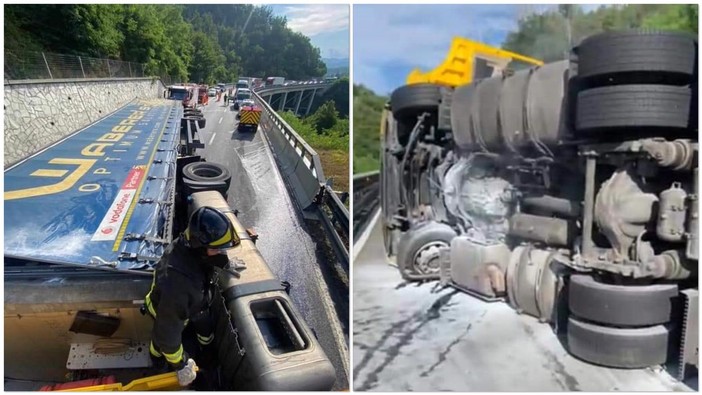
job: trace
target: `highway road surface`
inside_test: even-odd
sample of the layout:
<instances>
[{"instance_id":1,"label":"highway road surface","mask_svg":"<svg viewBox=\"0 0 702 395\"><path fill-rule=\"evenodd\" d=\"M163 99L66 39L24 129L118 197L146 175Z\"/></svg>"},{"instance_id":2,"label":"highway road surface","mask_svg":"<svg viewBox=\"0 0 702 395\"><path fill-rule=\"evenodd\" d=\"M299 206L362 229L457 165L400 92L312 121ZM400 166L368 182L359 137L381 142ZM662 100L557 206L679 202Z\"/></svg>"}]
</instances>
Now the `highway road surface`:
<instances>
[{"instance_id":1,"label":"highway road surface","mask_svg":"<svg viewBox=\"0 0 702 395\"><path fill-rule=\"evenodd\" d=\"M240 211L238 216L246 227L254 228L259 235L257 246L275 274L282 280L289 281L292 285L290 296L303 317L316 334L320 343L336 369L337 381L334 388L338 390L349 388L348 373L348 316L340 315L331 296L322 272L326 263L318 258L318 247L308 232L308 227L290 197L273 158L262 128L255 133L240 133L235 130L237 112L213 98L202 110L207 120L207 126L200 131L200 139L205 143L204 156L207 161L219 163L227 167L232 172L232 180L228 195L228 201L231 207ZM203 155L200 149L197 154Z\"/></svg>"},{"instance_id":2,"label":"highway road surface","mask_svg":"<svg viewBox=\"0 0 702 395\"><path fill-rule=\"evenodd\" d=\"M691 388L677 382L665 371L649 369L628 370L599 367L576 359L568 354L549 325L540 323L533 317L518 314L505 303L487 303L452 289L439 289L437 281L421 284L403 282L396 268L388 265L384 254L381 229L378 222L368 227L367 241L356 256L353 266L353 384L356 391L565 391L685 391ZM697 382L687 384L696 388Z\"/></svg>"}]
</instances>

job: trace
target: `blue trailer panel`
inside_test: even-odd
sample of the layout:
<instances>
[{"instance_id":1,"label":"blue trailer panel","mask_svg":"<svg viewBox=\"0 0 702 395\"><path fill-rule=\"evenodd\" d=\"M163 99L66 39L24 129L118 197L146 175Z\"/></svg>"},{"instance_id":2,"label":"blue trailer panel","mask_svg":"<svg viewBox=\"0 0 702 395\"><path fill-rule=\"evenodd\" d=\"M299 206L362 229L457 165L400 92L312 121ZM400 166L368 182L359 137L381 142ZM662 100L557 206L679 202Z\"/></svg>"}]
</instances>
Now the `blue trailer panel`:
<instances>
[{"instance_id":1,"label":"blue trailer panel","mask_svg":"<svg viewBox=\"0 0 702 395\"><path fill-rule=\"evenodd\" d=\"M149 269L162 255L165 245L170 239L167 229L172 217L176 170L177 150L180 134L180 121L183 111L179 102L158 100L136 100L117 111L5 171L5 256L30 261L109 268L128 271Z\"/></svg>"}]
</instances>

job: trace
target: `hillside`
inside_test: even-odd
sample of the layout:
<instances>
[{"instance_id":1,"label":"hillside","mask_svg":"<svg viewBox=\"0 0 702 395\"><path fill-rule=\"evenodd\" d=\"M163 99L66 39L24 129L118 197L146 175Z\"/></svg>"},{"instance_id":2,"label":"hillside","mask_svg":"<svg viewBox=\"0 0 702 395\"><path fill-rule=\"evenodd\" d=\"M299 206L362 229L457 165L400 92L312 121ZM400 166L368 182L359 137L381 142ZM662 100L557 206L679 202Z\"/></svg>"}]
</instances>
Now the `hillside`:
<instances>
[{"instance_id":1,"label":"hillside","mask_svg":"<svg viewBox=\"0 0 702 395\"><path fill-rule=\"evenodd\" d=\"M344 77L349 76L349 69L350 71L349 62L350 62L349 58L326 58L322 59L325 64L327 68L327 72L325 77Z\"/></svg>"},{"instance_id":2,"label":"hillside","mask_svg":"<svg viewBox=\"0 0 702 395\"><path fill-rule=\"evenodd\" d=\"M587 13L578 5L559 5L557 10L540 14L533 14L519 22L518 29L507 36L502 47L513 51L544 60L548 62L566 58L570 49L567 33L570 31L572 45L576 45L587 36L605 31L625 29L646 28L683 31L697 33L698 19L698 5L689 5L644 4L646 5L628 5L602 6L595 10Z\"/></svg>"},{"instance_id":3,"label":"hillside","mask_svg":"<svg viewBox=\"0 0 702 395\"><path fill-rule=\"evenodd\" d=\"M361 173L379 169L380 142L379 138L380 122L383 107L389 98L379 96L369 89L361 85L354 85L353 89L354 105L353 119L354 123L354 152L353 173Z\"/></svg>"},{"instance_id":4,"label":"hillside","mask_svg":"<svg viewBox=\"0 0 702 395\"><path fill-rule=\"evenodd\" d=\"M161 76L166 81L193 81L211 84L217 81L233 81L240 75L259 77L280 75L295 81L324 76L327 71L318 49L312 45L309 38L290 29L285 18L275 16L270 8L265 6L235 5L74 4L56 5L47 4L33 5L16 4L4 6L4 49L6 64L21 65L27 51L39 51L99 58L107 58L145 64L145 74Z\"/></svg>"}]
</instances>

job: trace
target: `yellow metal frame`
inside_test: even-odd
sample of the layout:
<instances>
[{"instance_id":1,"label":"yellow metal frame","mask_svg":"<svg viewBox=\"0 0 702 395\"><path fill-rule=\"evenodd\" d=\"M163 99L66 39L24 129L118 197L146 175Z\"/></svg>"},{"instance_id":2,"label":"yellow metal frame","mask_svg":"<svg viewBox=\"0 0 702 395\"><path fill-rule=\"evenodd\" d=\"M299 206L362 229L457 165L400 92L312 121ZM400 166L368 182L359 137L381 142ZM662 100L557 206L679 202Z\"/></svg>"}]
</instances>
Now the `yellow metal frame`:
<instances>
[{"instance_id":1,"label":"yellow metal frame","mask_svg":"<svg viewBox=\"0 0 702 395\"><path fill-rule=\"evenodd\" d=\"M512 61L519 61L539 66L544 65L543 61L498 48L492 47L482 43L459 37L454 37L447 57L442 64L433 70L423 73L419 69L415 69L407 76L407 84L430 83L454 87L471 83L474 77L474 70L475 58L481 58L487 60L491 64L503 69Z\"/></svg>"},{"instance_id":2,"label":"yellow metal frame","mask_svg":"<svg viewBox=\"0 0 702 395\"><path fill-rule=\"evenodd\" d=\"M176 371L163 374L147 377L135 380L126 385L120 383L97 385L56 391L59 392L84 392L107 391L153 391L176 390L184 389L179 384Z\"/></svg>"}]
</instances>

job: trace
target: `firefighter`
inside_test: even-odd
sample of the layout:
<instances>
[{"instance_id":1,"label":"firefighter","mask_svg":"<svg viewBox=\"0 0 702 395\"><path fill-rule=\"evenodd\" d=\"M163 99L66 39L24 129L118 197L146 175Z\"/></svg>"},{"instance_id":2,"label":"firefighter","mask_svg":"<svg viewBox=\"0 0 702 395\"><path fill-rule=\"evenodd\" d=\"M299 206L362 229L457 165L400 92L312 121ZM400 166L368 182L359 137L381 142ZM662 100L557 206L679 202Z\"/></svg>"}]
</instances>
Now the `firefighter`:
<instances>
[{"instance_id":1,"label":"firefighter","mask_svg":"<svg viewBox=\"0 0 702 395\"><path fill-rule=\"evenodd\" d=\"M150 354L156 366L163 363L163 358L177 373L179 383L184 387L195 381L197 368L195 361L184 351L182 343L182 333L186 325L192 325L202 350L211 352L214 350L207 350L214 340L214 329L209 309L212 293L211 283L214 266L225 268L229 263L225 250L238 244L239 240L229 219L219 210L209 207L203 207L192 213L187 229L168 246L155 271L151 289L145 298L144 310L154 318Z\"/></svg>"}]
</instances>

